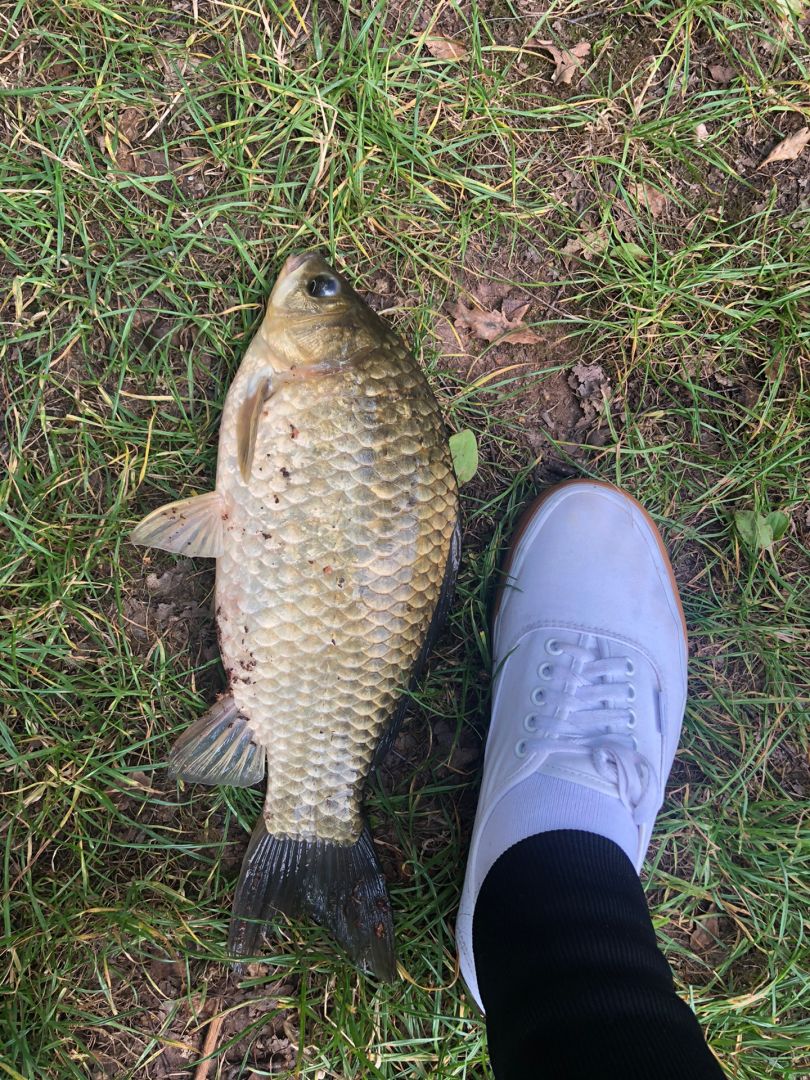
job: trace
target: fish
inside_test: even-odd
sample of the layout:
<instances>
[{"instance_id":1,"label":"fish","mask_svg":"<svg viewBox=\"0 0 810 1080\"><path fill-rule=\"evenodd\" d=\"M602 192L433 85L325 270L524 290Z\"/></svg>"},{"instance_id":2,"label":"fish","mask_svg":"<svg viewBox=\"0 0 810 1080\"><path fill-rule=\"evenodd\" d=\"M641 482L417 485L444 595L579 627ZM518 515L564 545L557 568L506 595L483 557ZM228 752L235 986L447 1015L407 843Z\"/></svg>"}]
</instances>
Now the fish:
<instances>
[{"instance_id":1,"label":"fish","mask_svg":"<svg viewBox=\"0 0 810 1080\"><path fill-rule=\"evenodd\" d=\"M316 251L288 257L270 294L264 316L229 387L222 412L214 490L159 507L143 519L129 536L134 544L216 560L215 617L228 690L175 742L168 761L174 776L186 782L247 787L266 782L263 810L250 838L235 892L228 943L232 958L255 955L264 926L280 915L309 918L325 928L361 970L389 982L397 975L393 915L387 887L363 813L363 794L369 776L390 743L451 600L460 557L459 500L443 416L422 367L391 328Z\"/></svg>"}]
</instances>

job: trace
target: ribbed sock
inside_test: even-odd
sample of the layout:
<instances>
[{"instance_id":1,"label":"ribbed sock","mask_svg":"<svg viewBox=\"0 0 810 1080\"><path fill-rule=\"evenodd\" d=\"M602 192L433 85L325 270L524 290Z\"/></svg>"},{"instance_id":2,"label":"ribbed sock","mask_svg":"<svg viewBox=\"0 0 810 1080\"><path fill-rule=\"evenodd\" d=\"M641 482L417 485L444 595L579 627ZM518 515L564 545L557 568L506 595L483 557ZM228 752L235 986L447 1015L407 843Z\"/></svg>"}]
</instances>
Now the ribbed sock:
<instances>
[{"instance_id":1,"label":"ribbed sock","mask_svg":"<svg viewBox=\"0 0 810 1080\"><path fill-rule=\"evenodd\" d=\"M659 951L640 881L631 862L615 843L589 832L555 831L528 838L507 850L492 867L479 893L473 921L473 944L477 978L486 1014L490 1055L497 1080L723 1080L723 1073L708 1048L693 1012L675 993L669 967Z\"/></svg>"}]
</instances>

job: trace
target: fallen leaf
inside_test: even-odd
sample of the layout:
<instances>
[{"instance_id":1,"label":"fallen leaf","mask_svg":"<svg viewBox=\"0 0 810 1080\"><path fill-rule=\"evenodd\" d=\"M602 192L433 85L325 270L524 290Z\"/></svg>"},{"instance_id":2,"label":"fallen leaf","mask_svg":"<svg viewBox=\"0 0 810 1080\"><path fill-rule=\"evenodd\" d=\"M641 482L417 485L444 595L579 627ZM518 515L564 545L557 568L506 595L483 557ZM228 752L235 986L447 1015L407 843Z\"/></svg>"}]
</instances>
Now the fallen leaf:
<instances>
[{"instance_id":1,"label":"fallen leaf","mask_svg":"<svg viewBox=\"0 0 810 1080\"><path fill-rule=\"evenodd\" d=\"M571 238L562 249L562 255L571 255L582 254L583 258L589 260L602 253L607 247L609 243L609 238L604 228L600 227Z\"/></svg>"},{"instance_id":2,"label":"fallen leaf","mask_svg":"<svg viewBox=\"0 0 810 1080\"><path fill-rule=\"evenodd\" d=\"M486 341L498 340L505 343L524 344L536 344L541 338L518 318L510 318L501 310L488 310L474 307L470 308L459 301L451 311L456 327L468 329L478 337ZM520 313L524 313L528 305L524 305Z\"/></svg>"},{"instance_id":3,"label":"fallen leaf","mask_svg":"<svg viewBox=\"0 0 810 1080\"><path fill-rule=\"evenodd\" d=\"M599 386L607 381L607 377L602 366L597 363L587 364L583 362L576 362L572 369L572 374L569 378L569 384L583 397L589 397L599 392Z\"/></svg>"},{"instance_id":4,"label":"fallen leaf","mask_svg":"<svg viewBox=\"0 0 810 1080\"><path fill-rule=\"evenodd\" d=\"M610 389L609 380L604 370L600 364L588 364L579 361L572 367L572 372L568 377L568 384L576 392L583 414L582 418L575 427L581 428L590 424L595 417L603 413Z\"/></svg>"},{"instance_id":5,"label":"fallen leaf","mask_svg":"<svg viewBox=\"0 0 810 1080\"><path fill-rule=\"evenodd\" d=\"M789 21L793 17L798 18L803 14L803 10L806 5L806 0L774 0L774 3L782 19Z\"/></svg>"},{"instance_id":6,"label":"fallen leaf","mask_svg":"<svg viewBox=\"0 0 810 1080\"><path fill-rule=\"evenodd\" d=\"M557 48L551 41L541 41L536 43L550 54L555 64L555 70L552 76L552 82L558 83L562 85L570 85L576 70L582 66L582 60L589 55L591 47L587 41L581 40L569 50Z\"/></svg>"},{"instance_id":7,"label":"fallen leaf","mask_svg":"<svg viewBox=\"0 0 810 1080\"><path fill-rule=\"evenodd\" d=\"M618 252L627 256L632 260L648 260L650 257L649 253L636 243L632 242L624 242L617 245Z\"/></svg>"},{"instance_id":8,"label":"fallen leaf","mask_svg":"<svg viewBox=\"0 0 810 1080\"><path fill-rule=\"evenodd\" d=\"M736 72L734 68L723 64L714 64L709 67L709 75L713 81L721 85L727 85L734 79Z\"/></svg>"},{"instance_id":9,"label":"fallen leaf","mask_svg":"<svg viewBox=\"0 0 810 1080\"><path fill-rule=\"evenodd\" d=\"M583 416L574 424L574 431L580 431L592 425L595 419L604 414L606 404L610 395L610 381L601 364L578 362L573 365L567 380L569 386L575 391Z\"/></svg>"},{"instance_id":10,"label":"fallen leaf","mask_svg":"<svg viewBox=\"0 0 810 1080\"><path fill-rule=\"evenodd\" d=\"M763 550L773 553L773 543L780 539L785 535L790 523L788 515L780 511L774 511L765 515L752 511L739 511L734 514L734 523L736 530L746 545L754 551Z\"/></svg>"},{"instance_id":11,"label":"fallen leaf","mask_svg":"<svg viewBox=\"0 0 810 1080\"><path fill-rule=\"evenodd\" d=\"M513 298L505 298L501 305L501 309L504 315L510 320L514 322L518 322L522 320L531 305L531 302Z\"/></svg>"},{"instance_id":12,"label":"fallen leaf","mask_svg":"<svg viewBox=\"0 0 810 1080\"><path fill-rule=\"evenodd\" d=\"M137 171L137 160L133 151L144 122L144 115L139 108L130 107L122 110L117 119L117 130L118 136L115 157L116 164L122 171L131 172Z\"/></svg>"},{"instance_id":13,"label":"fallen leaf","mask_svg":"<svg viewBox=\"0 0 810 1080\"><path fill-rule=\"evenodd\" d=\"M790 363L789 355L782 348L776 348L770 357L765 361L764 368L764 373L768 381L772 383L783 378Z\"/></svg>"},{"instance_id":14,"label":"fallen leaf","mask_svg":"<svg viewBox=\"0 0 810 1080\"><path fill-rule=\"evenodd\" d=\"M780 161L789 161L796 160L810 140L810 126L805 126L783 140L772 150L758 168L762 168L768 164Z\"/></svg>"},{"instance_id":15,"label":"fallen leaf","mask_svg":"<svg viewBox=\"0 0 810 1080\"><path fill-rule=\"evenodd\" d=\"M693 951L697 954L711 952L718 949L721 945L719 939L721 930L719 917L715 915L710 915L701 921L695 921L690 941Z\"/></svg>"},{"instance_id":16,"label":"fallen leaf","mask_svg":"<svg viewBox=\"0 0 810 1080\"><path fill-rule=\"evenodd\" d=\"M54 80L65 80L76 77L76 65L71 61L60 61L51 65L48 71L48 78ZM20 45L24 44L21 39Z\"/></svg>"},{"instance_id":17,"label":"fallen leaf","mask_svg":"<svg viewBox=\"0 0 810 1080\"><path fill-rule=\"evenodd\" d=\"M461 41L441 36L432 36L427 38L425 43L428 50L435 58L451 61L461 61L468 57L467 49Z\"/></svg>"},{"instance_id":18,"label":"fallen leaf","mask_svg":"<svg viewBox=\"0 0 810 1080\"><path fill-rule=\"evenodd\" d=\"M709 139L710 135L706 124L701 122L696 125L694 130L697 143L704 143Z\"/></svg>"},{"instance_id":19,"label":"fallen leaf","mask_svg":"<svg viewBox=\"0 0 810 1080\"><path fill-rule=\"evenodd\" d=\"M465 484L475 476L478 466L478 452L476 436L472 430L465 429L450 436L448 441L453 465L459 486Z\"/></svg>"},{"instance_id":20,"label":"fallen leaf","mask_svg":"<svg viewBox=\"0 0 810 1080\"><path fill-rule=\"evenodd\" d=\"M504 308L504 302L513 292L513 285L508 282L496 280L489 277L482 277L477 280L474 289L474 299L480 306L492 309L499 306Z\"/></svg>"},{"instance_id":21,"label":"fallen leaf","mask_svg":"<svg viewBox=\"0 0 810 1080\"><path fill-rule=\"evenodd\" d=\"M127 107L119 115L117 125L119 134L130 143L137 137L144 122L144 116L141 110L135 107Z\"/></svg>"},{"instance_id":22,"label":"fallen leaf","mask_svg":"<svg viewBox=\"0 0 810 1080\"><path fill-rule=\"evenodd\" d=\"M630 192L633 196L638 204L645 207L653 218L658 218L666 207L668 201L665 195L656 189L645 183L638 183L630 185Z\"/></svg>"}]
</instances>

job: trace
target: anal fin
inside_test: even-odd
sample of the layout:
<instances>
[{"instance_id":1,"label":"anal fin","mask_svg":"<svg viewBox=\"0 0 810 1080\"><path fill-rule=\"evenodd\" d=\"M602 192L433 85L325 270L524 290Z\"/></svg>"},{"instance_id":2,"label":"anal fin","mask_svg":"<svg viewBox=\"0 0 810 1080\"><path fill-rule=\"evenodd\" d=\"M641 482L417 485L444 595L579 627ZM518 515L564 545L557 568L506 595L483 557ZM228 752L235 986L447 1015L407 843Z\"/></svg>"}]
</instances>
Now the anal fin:
<instances>
[{"instance_id":1,"label":"anal fin","mask_svg":"<svg viewBox=\"0 0 810 1080\"><path fill-rule=\"evenodd\" d=\"M222 698L178 739L170 753L170 768L177 777L186 781L212 785L220 784L241 787L247 787L261 782L265 775L266 755L265 748L256 742L250 724L239 712L230 694Z\"/></svg>"},{"instance_id":2,"label":"anal fin","mask_svg":"<svg viewBox=\"0 0 810 1080\"><path fill-rule=\"evenodd\" d=\"M217 558L222 554L224 534L223 515L223 501L217 490L164 505L148 515L135 527L130 535L131 542L138 545L147 546L185 555Z\"/></svg>"}]
</instances>

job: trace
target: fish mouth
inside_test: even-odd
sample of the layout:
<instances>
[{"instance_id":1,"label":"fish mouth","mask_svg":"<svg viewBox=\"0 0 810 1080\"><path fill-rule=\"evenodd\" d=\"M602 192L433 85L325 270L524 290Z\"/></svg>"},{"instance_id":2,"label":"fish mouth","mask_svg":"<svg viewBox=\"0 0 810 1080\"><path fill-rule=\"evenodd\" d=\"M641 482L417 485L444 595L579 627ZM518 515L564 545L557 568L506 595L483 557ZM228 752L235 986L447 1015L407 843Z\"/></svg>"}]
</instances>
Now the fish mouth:
<instances>
[{"instance_id":1,"label":"fish mouth","mask_svg":"<svg viewBox=\"0 0 810 1080\"><path fill-rule=\"evenodd\" d=\"M305 262L316 254L311 250L289 256L283 265L281 269L279 277L285 277L300 268Z\"/></svg>"}]
</instances>

